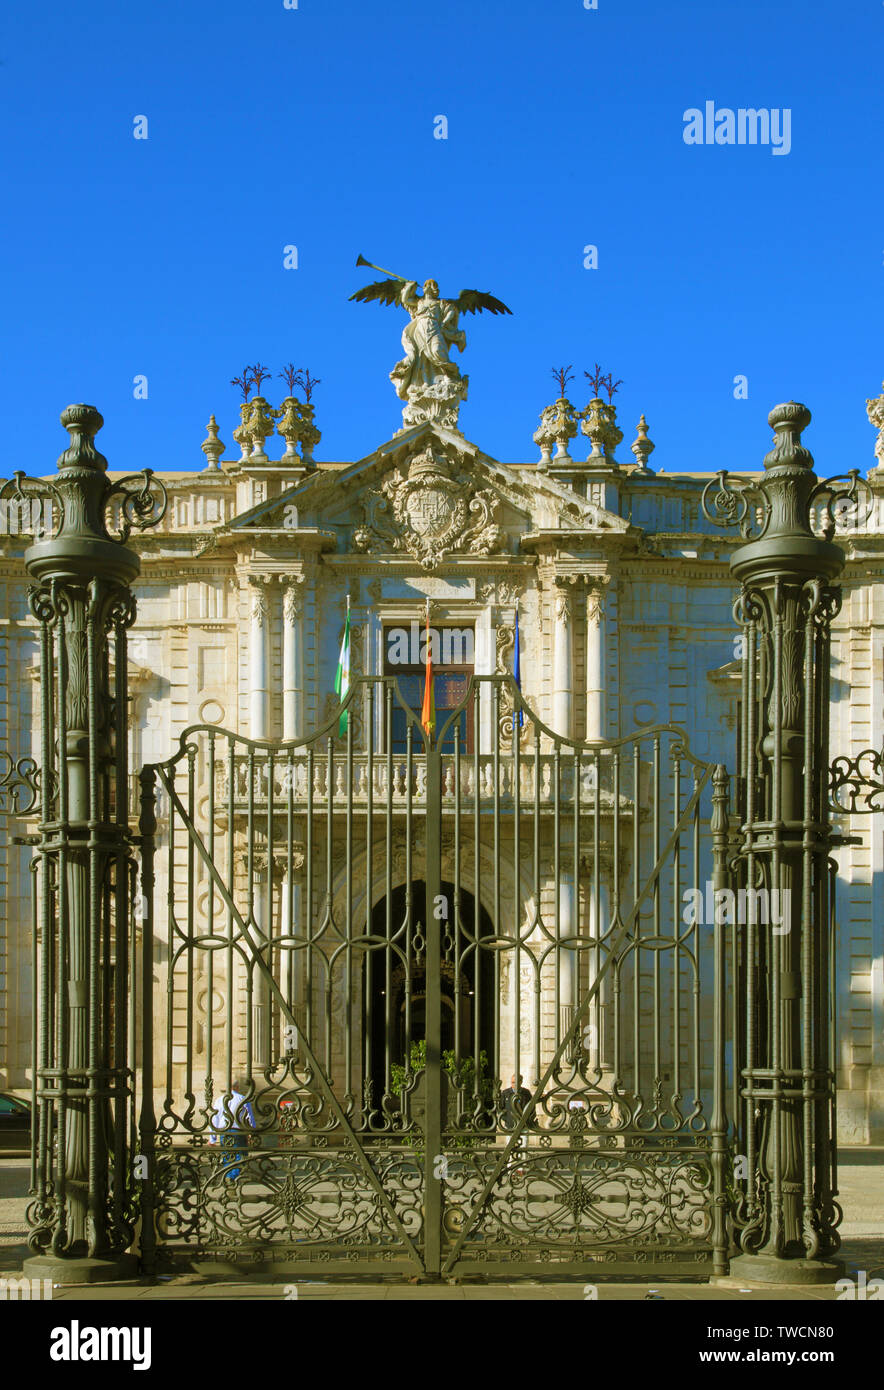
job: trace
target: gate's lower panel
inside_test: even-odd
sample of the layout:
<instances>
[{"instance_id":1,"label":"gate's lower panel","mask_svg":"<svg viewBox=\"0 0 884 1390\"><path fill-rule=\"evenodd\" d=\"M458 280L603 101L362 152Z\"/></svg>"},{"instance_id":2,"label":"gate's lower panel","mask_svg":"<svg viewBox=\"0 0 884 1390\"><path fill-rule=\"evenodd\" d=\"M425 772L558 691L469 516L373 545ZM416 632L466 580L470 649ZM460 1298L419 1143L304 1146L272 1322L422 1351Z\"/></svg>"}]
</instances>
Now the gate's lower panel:
<instances>
[{"instance_id":1,"label":"gate's lower panel","mask_svg":"<svg viewBox=\"0 0 884 1390\"><path fill-rule=\"evenodd\" d=\"M446 1272L453 1274L473 1272L563 1275L618 1274L645 1275L653 1268L672 1279L681 1271L694 1278L707 1276L711 1262L713 1174L708 1150L651 1143L603 1151L546 1146L534 1137L526 1149L513 1152L476 1213L476 1205L500 1160L501 1150L492 1146L467 1152L455 1150L448 1157L443 1226L448 1244Z\"/></svg>"},{"instance_id":2,"label":"gate's lower panel","mask_svg":"<svg viewBox=\"0 0 884 1390\"><path fill-rule=\"evenodd\" d=\"M443 1267L446 1275L524 1276L556 1278L631 1277L706 1278L711 1271L712 1167L706 1147L666 1147L666 1141L602 1150L556 1148L537 1135L508 1159L482 1202L482 1194L502 1156L508 1137L500 1134L496 1141L447 1140L443 1169ZM221 1265L245 1273L288 1273L315 1278L422 1273L424 1181L423 1154L390 1140L368 1141L362 1149L375 1180L345 1147L228 1148L202 1145L159 1148L153 1170L158 1270L171 1271ZM380 1184L400 1224L391 1219L376 1184Z\"/></svg>"},{"instance_id":3,"label":"gate's lower panel","mask_svg":"<svg viewBox=\"0 0 884 1390\"><path fill-rule=\"evenodd\" d=\"M242 1269L311 1270L317 1279L331 1273L416 1272L421 1266L409 1249L409 1240L419 1249L423 1238L423 1167L410 1148L368 1144L362 1149L372 1171L343 1147L303 1148L176 1147L158 1151L155 1166L154 1200L158 1243L157 1268L213 1263L236 1266ZM399 1225L390 1217L378 1186L392 1203Z\"/></svg>"}]
</instances>

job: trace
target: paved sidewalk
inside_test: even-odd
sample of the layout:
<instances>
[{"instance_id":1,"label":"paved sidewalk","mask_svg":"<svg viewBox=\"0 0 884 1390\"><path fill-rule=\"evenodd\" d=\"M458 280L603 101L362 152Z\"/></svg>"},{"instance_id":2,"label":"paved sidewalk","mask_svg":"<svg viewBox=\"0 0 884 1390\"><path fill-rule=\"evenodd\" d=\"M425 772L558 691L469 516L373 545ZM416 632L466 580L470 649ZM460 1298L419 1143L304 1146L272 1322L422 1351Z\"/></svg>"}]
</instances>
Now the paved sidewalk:
<instances>
[{"instance_id":1,"label":"paved sidewalk","mask_svg":"<svg viewBox=\"0 0 884 1390\"><path fill-rule=\"evenodd\" d=\"M53 1301L137 1300L141 1302L220 1301L491 1301L512 1300L585 1301L584 1284L525 1280L510 1283L420 1284L367 1282L331 1283L281 1277L272 1281L205 1280L192 1275L129 1283L54 1288ZM843 1150L839 1166L840 1200L844 1213L840 1257L850 1278L863 1269L869 1279L884 1276L884 1149ZM831 1301L837 1297L834 1287L720 1287L703 1283L671 1284L658 1281L621 1283L603 1282L588 1271L586 1284L594 1284L598 1300L634 1301L658 1298L678 1302ZM22 1260L27 1257L26 1222L28 1163L22 1159L0 1158L0 1275L20 1272Z\"/></svg>"}]
</instances>

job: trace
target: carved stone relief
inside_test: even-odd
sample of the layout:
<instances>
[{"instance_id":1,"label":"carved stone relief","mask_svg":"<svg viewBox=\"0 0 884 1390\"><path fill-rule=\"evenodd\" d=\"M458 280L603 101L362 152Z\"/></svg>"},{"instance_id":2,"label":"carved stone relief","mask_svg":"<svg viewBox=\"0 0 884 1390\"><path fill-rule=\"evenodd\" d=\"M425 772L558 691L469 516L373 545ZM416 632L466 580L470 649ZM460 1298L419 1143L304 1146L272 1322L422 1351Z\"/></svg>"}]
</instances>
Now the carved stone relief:
<instances>
[{"instance_id":1,"label":"carved stone relief","mask_svg":"<svg viewBox=\"0 0 884 1390\"><path fill-rule=\"evenodd\" d=\"M504 548L505 534L495 520L501 500L491 490L472 488L468 475L456 473L455 467L440 450L431 446L411 456L404 473L396 468L364 501L364 523L354 532L353 545L357 551L404 550L414 556L425 569L434 569L447 554L458 551L476 555L486 555Z\"/></svg>"}]
</instances>

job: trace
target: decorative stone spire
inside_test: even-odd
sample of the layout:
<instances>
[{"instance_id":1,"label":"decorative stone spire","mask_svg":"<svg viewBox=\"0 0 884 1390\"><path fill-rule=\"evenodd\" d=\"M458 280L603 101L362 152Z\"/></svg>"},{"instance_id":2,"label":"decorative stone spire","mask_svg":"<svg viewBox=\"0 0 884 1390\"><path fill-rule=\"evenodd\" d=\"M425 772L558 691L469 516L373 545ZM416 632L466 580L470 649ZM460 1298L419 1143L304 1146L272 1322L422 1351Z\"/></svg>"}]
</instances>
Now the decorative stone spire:
<instances>
[{"instance_id":1,"label":"decorative stone spire","mask_svg":"<svg viewBox=\"0 0 884 1390\"><path fill-rule=\"evenodd\" d=\"M201 448L207 459L206 471L219 471L219 461L225 451L226 445L219 439L219 429L213 413L206 428L208 432L206 440L202 443Z\"/></svg>"},{"instance_id":2,"label":"decorative stone spire","mask_svg":"<svg viewBox=\"0 0 884 1390\"><path fill-rule=\"evenodd\" d=\"M655 444L648 438L648 426L643 413L637 426L637 438L630 447L637 460L638 467L636 471L641 473L648 474L652 473L647 462L650 455L655 450Z\"/></svg>"},{"instance_id":3,"label":"decorative stone spire","mask_svg":"<svg viewBox=\"0 0 884 1390\"><path fill-rule=\"evenodd\" d=\"M866 404L869 421L878 431L874 451L877 461L876 468L884 468L884 383L882 383L882 393L879 397L872 399L867 399Z\"/></svg>"}]
</instances>

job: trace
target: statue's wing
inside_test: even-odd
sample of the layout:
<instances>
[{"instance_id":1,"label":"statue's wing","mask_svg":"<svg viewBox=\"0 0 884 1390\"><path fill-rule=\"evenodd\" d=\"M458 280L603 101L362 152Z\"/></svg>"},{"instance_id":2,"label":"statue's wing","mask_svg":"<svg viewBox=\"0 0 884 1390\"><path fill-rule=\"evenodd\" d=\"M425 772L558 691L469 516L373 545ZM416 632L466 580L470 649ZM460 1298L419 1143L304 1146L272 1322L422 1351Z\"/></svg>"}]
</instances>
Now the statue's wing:
<instances>
[{"instance_id":1,"label":"statue's wing","mask_svg":"<svg viewBox=\"0 0 884 1390\"><path fill-rule=\"evenodd\" d=\"M469 289L464 289L456 301L458 308L461 313L467 312L476 313L486 310L494 314L511 314L512 312L503 302L488 293Z\"/></svg>"},{"instance_id":2,"label":"statue's wing","mask_svg":"<svg viewBox=\"0 0 884 1390\"><path fill-rule=\"evenodd\" d=\"M402 288L406 282L401 279L392 278L374 283L357 290L349 299L364 302L376 300L385 305L393 305L399 302L400 295Z\"/></svg>"}]
</instances>

